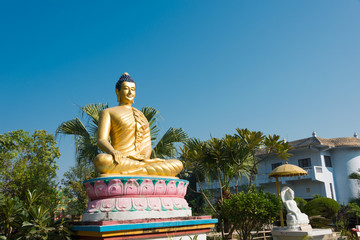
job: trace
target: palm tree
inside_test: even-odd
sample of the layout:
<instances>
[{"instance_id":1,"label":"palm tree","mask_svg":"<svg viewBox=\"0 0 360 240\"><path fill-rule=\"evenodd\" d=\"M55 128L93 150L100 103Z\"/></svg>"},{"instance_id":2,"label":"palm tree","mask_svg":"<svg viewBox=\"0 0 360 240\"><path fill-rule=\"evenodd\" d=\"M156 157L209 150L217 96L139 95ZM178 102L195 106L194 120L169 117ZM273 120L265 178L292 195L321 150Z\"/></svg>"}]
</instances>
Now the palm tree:
<instances>
[{"instance_id":1,"label":"palm tree","mask_svg":"<svg viewBox=\"0 0 360 240\"><path fill-rule=\"evenodd\" d=\"M97 104L89 104L83 107L80 107L82 118L86 121L86 125L77 117L74 119L61 123L57 129L55 135L59 137L59 134L68 135L72 135L75 139L76 159L78 163L85 162L91 163L92 159L94 159L100 152L99 148L98 150L96 139L97 139L97 133L98 123L101 111L108 108L108 104L99 103Z\"/></svg>"},{"instance_id":2,"label":"palm tree","mask_svg":"<svg viewBox=\"0 0 360 240\"><path fill-rule=\"evenodd\" d=\"M83 124L80 119L77 118L61 123L56 132L56 137L60 134L68 135L72 135L75 137L76 157L77 162L86 162L91 163L94 158L101 152L97 146L97 131L99 118L101 111L108 107L108 104L99 103L97 104L89 104L83 107L79 107L82 113L82 117L86 120L86 124ZM180 128L174 128L170 127L160 139L158 137L160 130L158 126L158 118L160 115L159 111L152 107L143 107L141 110L149 122L151 134L152 145L154 146L151 157L166 158L172 158L176 156L177 152L175 143L184 143L188 138L188 136L184 130Z\"/></svg>"}]
</instances>

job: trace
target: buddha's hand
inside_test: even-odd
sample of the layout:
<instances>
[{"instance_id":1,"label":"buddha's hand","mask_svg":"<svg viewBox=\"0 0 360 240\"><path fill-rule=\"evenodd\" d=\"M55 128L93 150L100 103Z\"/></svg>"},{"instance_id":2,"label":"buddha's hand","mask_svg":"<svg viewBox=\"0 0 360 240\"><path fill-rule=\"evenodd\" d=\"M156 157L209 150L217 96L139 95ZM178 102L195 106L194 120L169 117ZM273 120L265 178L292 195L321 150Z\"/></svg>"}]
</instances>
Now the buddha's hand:
<instances>
[{"instance_id":1,"label":"buddha's hand","mask_svg":"<svg viewBox=\"0 0 360 240\"><path fill-rule=\"evenodd\" d=\"M144 162L147 163L152 163L165 162L165 160L163 159L157 158L153 158L155 159L145 159Z\"/></svg>"},{"instance_id":2,"label":"buddha's hand","mask_svg":"<svg viewBox=\"0 0 360 240\"><path fill-rule=\"evenodd\" d=\"M116 164L120 164L122 158L124 158L124 157L121 153L120 151L114 150L109 153L113 156L114 159L114 161Z\"/></svg>"},{"instance_id":3,"label":"buddha's hand","mask_svg":"<svg viewBox=\"0 0 360 240\"><path fill-rule=\"evenodd\" d=\"M129 158L134 160L143 161L145 159L143 155L138 154L136 155L132 155L126 156Z\"/></svg>"}]
</instances>

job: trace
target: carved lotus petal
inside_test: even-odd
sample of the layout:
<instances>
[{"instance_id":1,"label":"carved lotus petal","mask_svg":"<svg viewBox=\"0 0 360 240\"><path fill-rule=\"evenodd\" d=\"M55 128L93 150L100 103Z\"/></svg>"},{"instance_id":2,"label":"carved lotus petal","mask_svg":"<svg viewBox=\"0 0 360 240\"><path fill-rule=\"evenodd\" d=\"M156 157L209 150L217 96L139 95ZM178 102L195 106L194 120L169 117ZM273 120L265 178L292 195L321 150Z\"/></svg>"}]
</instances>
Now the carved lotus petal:
<instances>
[{"instance_id":1,"label":"carved lotus petal","mask_svg":"<svg viewBox=\"0 0 360 240\"><path fill-rule=\"evenodd\" d=\"M119 195L123 194L123 183L118 179L112 179L109 183L108 187L108 191L110 196L121 196Z\"/></svg>"},{"instance_id":2,"label":"carved lotus petal","mask_svg":"<svg viewBox=\"0 0 360 240\"><path fill-rule=\"evenodd\" d=\"M131 179L127 181L125 185L125 194L130 195L140 194L139 193L139 185L137 181L133 179Z\"/></svg>"},{"instance_id":3,"label":"carved lotus petal","mask_svg":"<svg viewBox=\"0 0 360 240\"><path fill-rule=\"evenodd\" d=\"M96 181L94 185L95 191L97 197L106 197L108 195L107 192L107 185L102 181Z\"/></svg>"},{"instance_id":4,"label":"carved lotus petal","mask_svg":"<svg viewBox=\"0 0 360 240\"><path fill-rule=\"evenodd\" d=\"M177 188L177 195L180 196L184 196L185 194L184 195L185 189L184 182L180 181Z\"/></svg>"},{"instance_id":5,"label":"carved lotus petal","mask_svg":"<svg viewBox=\"0 0 360 240\"><path fill-rule=\"evenodd\" d=\"M133 198L132 201L133 201L133 205L134 209L139 210L137 211L142 211L146 209L147 207L147 202L146 198Z\"/></svg>"},{"instance_id":6,"label":"carved lotus petal","mask_svg":"<svg viewBox=\"0 0 360 240\"><path fill-rule=\"evenodd\" d=\"M161 210L161 203L160 198L148 198L148 205L152 210L159 211Z\"/></svg>"},{"instance_id":7,"label":"carved lotus petal","mask_svg":"<svg viewBox=\"0 0 360 240\"><path fill-rule=\"evenodd\" d=\"M120 211L126 211L130 210L132 205L131 200L131 198L117 198L116 203L116 209Z\"/></svg>"},{"instance_id":8,"label":"carved lotus petal","mask_svg":"<svg viewBox=\"0 0 360 240\"><path fill-rule=\"evenodd\" d=\"M101 202L100 210L103 212L107 212L112 211L115 207L115 199L113 198L109 199L103 199Z\"/></svg>"},{"instance_id":9,"label":"carved lotus petal","mask_svg":"<svg viewBox=\"0 0 360 240\"><path fill-rule=\"evenodd\" d=\"M167 185L166 195L176 195L177 190L176 183L175 181L170 181Z\"/></svg>"},{"instance_id":10,"label":"carved lotus petal","mask_svg":"<svg viewBox=\"0 0 360 240\"><path fill-rule=\"evenodd\" d=\"M173 206L172 199L170 198L161 198L161 202L164 209L165 208L167 210L173 210Z\"/></svg>"},{"instance_id":11,"label":"carved lotus petal","mask_svg":"<svg viewBox=\"0 0 360 240\"><path fill-rule=\"evenodd\" d=\"M148 179L147 179L143 181L140 187L140 194L143 195L153 195L154 193L155 188L153 183L152 180Z\"/></svg>"},{"instance_id":12,"label":"carved lotus petal","mask_svg":"<svg viewBox=\"0 0 360 240\"><path fill-rule=\"evenodd\" d=\"M166 184L164 180L159 180L155 185L155 194L158 195L164 195L166 192Z\"/></svg>"},{"instance_id":13,"label":"carved lotus petal","mask_svg":"<svg viewBox=\"0 0 360 240\"><path fill-rule=\"evenodd\" d=\"M173 202L174 208L179 210L183 209L183 203L181 198L173 198Z\"/></svg>"},{"instance_id":14,"label":"carved lotus petal","mask_svg":"<svg viewBox=\"0 0 360 240\"><path fill-rule=\"evenodd\" d=\"M99 211L100 206L101 202L101 200L96 200L89 202L87 211L88 213L92 213L96 211Z\"/></svg>"},{"instance_id":15,"label":"carved lotus petal","mask_svg":"<svg viewBox=\"0 0 360 240\"><path fill-rule=\"evenodd\" d=\"M92 199L96 198L96 194L92 185L88 182L84 184L86 189L87 195L90 199Z\"/></svg>"}]
</instances>

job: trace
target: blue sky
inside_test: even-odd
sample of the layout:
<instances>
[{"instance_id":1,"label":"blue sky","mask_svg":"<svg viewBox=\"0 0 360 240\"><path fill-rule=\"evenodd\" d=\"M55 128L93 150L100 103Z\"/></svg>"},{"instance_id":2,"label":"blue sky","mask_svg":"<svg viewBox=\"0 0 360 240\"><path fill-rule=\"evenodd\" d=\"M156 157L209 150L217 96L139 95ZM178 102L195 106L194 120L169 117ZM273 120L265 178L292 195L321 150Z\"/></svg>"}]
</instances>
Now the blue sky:
<instances>
[{"instance_id":1,"label":"blue sky","mask_svg":"<svg viewBox=\"0 0 360 240\"><path fill-rule=\"evenodd\" d=\"M184 128L190 136L205 140L211 136L220 137L234 132L235 128L248 128L252 130L260 130L267 134L278 134L290 141L311 136L314 129L320 137L326 138L352 136L355 131L360 132L359 92L360 86L360 0L295 0L179 1L20 1L0 1L0 101L2 112L0 119L0 133L21 129L31 132L36 129L44 129L53 134L58 125L79 115L78 106L101 102L116 106L114 85L123 72L128 72L137 83L137 95L134 107L153 106L161 112L163 119L160 124L164 132L171 126ZM60 175L75 163L73 141L70 136L58 139L62 156L59 160Z\"/></svg>"}]
</instances>

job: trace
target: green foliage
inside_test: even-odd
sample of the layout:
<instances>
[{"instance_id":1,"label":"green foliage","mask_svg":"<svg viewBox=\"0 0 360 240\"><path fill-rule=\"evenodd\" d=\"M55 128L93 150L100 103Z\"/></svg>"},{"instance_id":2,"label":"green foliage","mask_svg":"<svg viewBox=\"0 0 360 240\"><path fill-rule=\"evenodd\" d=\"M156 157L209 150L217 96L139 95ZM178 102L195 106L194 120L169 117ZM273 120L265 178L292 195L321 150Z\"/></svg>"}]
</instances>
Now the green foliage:
<instances>
[{"instance_id":1,"label":"green foliage","mask_svg":"<svg viewBox=\"0 0 360 240\"><path fill-rule=\"evenodd\" d=\"M354 172L349 175L349 179L351 179L360 180L360 172L358 171L356 172Z\"/></svg>"},{"instance_id":2,"label":"green foliage","mask_svg":"<svg viewBox=\"0 0 360 240\"><path fill-rule=\"evenodd\" d=\"M294 199L297 204L297 205L301 212L304 212L305 206L307 203L307 201L301 198L297 197L294 198Z\"/></svg>"},{"instance_id":3,"label":"green foliage","mask_svg":"<svg viewBox=\"0 0 360 240\"><path fill-rule=\"evenodd\" d=\"M58 167L55 159L60 157L60 153L55 141L53 135L49 134L43 130L37 130L32 135L22 130L18 130L0 135L0 189L6 196L17 197L21 200L25 200L28 189L45 193L41 199L37 199L37 204L47 204L50 208L55 208L57 204L56 175L56 171Z\"/></svg>"},{"instance_id":4,"label":"green foliage","mask_svg":"<svg viewBox=\"0 0 360 240\"><path fill-rule=\"evenodd\" d=\"M152 107L143 107L141 110L141 111L147 119L149 123L152 145L156 145L155 144L157 140L160 129L158 125L158 119L160 116L160 114L158 110Z\"/></svg>"},{"instance_id":5,"label":"green foliage","mask_svg":"<svg viewBox=\"0 0 360 240\"><path fill-rule=\"evenodd\" d=\"M308 215L310 220L310 224L314 227L320 227L318 228L326 227L332 223L333 219L336 215L340 209L340 205L334 200L329 198L322 197L318 197L310 201L305 205L304 212Z\"/></svg>"},{"instance_id":6,"label":"green foliage","mask_svg":"<svg viewBox=\"0 0 360 240\"><path fill-rule=\"evenodd\" d=\"M166 158L175 157L177 153L177 149L174 143L182 143L188 140L188 136L186 132L183 129L179 128L174 128L170 127L160 139L152 150L151 158Z\"/></svg>"},{"instance_id":7,"label":"green foliage","mask_svg":"<svg viewBox=\"0 0 360 240\"><path fill-rule=\"evenodd\" d=\"M355 217L353 213L351 213L351 207L348 205L341 205L336 217L335 228L335 230L341 233L341 236L344 236L348 238L346 239L354 239L352 234L350 230L350 223L351 219L354 219Z\"/></svg>"},{"instance_id":8,"label":"green foliage","mask_svg":"<svg viewBox=\"0 0 360 240\"><path fill-rule=\"evenodd\" d=\"M56 131L56 136L59 136L59 134L68 135L74 136L75 140L76 158L78 163L92 163L92 161L100 152L97 146L97 129L101 111L109 107L107 104L100 103L96 104L89 104L83 107L80 107L81 114L85 124L78 118L67 121L60 124Z\"/></svg>"},{"instance_id":9,"label":"green foliage","mask_svg":"<svg viewBox=\"0 0 360 240\"><path fill-rule=\"evenodd\" d=\"M64 187L62 190L63 200L65 215L72 215L79 216L83 213L87 206L88 202L87 193L86 195L86 190L83 185L83 181L89 179L94 178L98 175L94 170L93 166L87 163L77 163L76 167L71 167L70 170L64 173L64 179L61 181Z\"/></svg>"},{"instance_id":10,"label":"green foliage","mask_svg":"<svg viewBox=\"0 0 360 240\"><path fill-rule=\"evenodd\" d=\"M188 136L186 132L181 128L174 128L170 127L161 138L158 137L160 130L158 123L158 119L160 115L159 111L152 107L143 107L141 110L147 119L149 123L152 143L153 149L152 148L151 158L161 158L165 159L168 158L172 158L176 156L177 152L175 143L183 143L188 140Z\"/></svg>"},{"instance_id":11,"label":"green foliage","mask_svg":"<svg viewBox=\"0 0 360 240\"><path fill-rule=\"evenodd\" d=\"M313 199L320 198L324 197L320 194L314 194L313 197Z\"/></svg>"},{"instance_id":12,"label":"green foliage","mask_svg":"<svg viewBox=\"0 0 360 240\"><path fill-rule=\"evenodd\" d=\"M320 215L326 218L330 219L336 216L337 213L340 207L340 206L335 200L328 198L324 197L320 197L314 199L310 201L305 205L304 212L309 216L313 216Z\"/></svg>"},{"instance_id":13,"label":"green foliage","mask_svg":"<svg viewBox=\"0 0 360 240\"><path fill-rule=\"evenodd\" d=\"M4 237L7 237L4 239L11 239L11 238L21 226L21 222L20 218L22 210L20 202L18 198L6 197L4 194L0 193L0 237L2 233Z\"/></svg>"},{"instance_id":14,"label":"green foliage","mask_svg":"<svg viewBox=\"0 0 360 240\"><path fill-rule=\"evenodd\" d=\"M51 209L37 203L39 199L44 198L43 194L39 194L35 191L31 192L27 191L25 200L21 201L17 198L6 197L5 195L0 195L0 234L2 234L3 238L8 240L13 239L70 239L70 231L64 220L54 222L51 213L50 215Z\"/></svg>"},{"instance_id":15,"label":"green foliage","mask_svg":"<svg viewBox=\"0 0 360 240\"><path fill-rule=\"evenodd\" d=\"M226 135L222 138L212 138L207 141L201 141L198 139L191 139L185 143L181 150L182 153L181 158L184 164L184 172L190 174L194 174L197 182L204 198L212 209L219 220L219 225L224 239L226 233L231 234L230 229L231 224L228 220L228 217L221 212L221 204L224 200L231 197L230 184L233 179L236 179L236 186L235 190L238 192L242 177L247 177L249 181L248 185L249 189L253 188L252 184L252 180L257 173L258 164L263 161L272 154L276 154L280 158L285 160L290 156L288 152L291 149L288 143L280 139L279 135L271 135L265 136L262 132L256 131L251 131L247 129L236 129L235 135ZM201 186L204 176L207 181L217 181L219 188L218 190L220 197L214 205L205 193Z\"/></svg>"},{"instance_id":16,"label":"green foliage","mask_svg":"<svg viewBox=\"0 0 360 240\"><path fill-rule=\"evenodd\" d=\"M259 231L264 224L271 224L276 218L281 207L281 201L277 198L275 194L265 193L261 190L257 191L254 187L250 191L246 192L240 192L234 195L229 199L224 199L221 209L223 215L227 216L231 223L233 224L241 239L245 240L251 238L250 231Z\"/></svg>"},{"instance_id":17,"label":"green foliage","mask_svg":"<svg viewBox=\"0 0 360 240\"><path fill-rule=\"evenodd\" d=\"M186 171L205 175L211 180L217 180L221 190L225 189L229 189L230 182L235 178L239 180L243 176L248 176L250 180L257 172L257 168L258 164L270 155L275 153L280 159L286 159L289 155L290 146L287 142L280 140L280 136L274 135L265 136L262 132L256 131L251 131L247 129L236 129L236 134L232 135L226 135L222 138L212 138L207 141L201 141L197 139L189 139L181 149L182 157ZM256 153L260 151L262 153L260 156ZM251 180L248 185L251 186Z\"/></svg>"}]
</instances>

